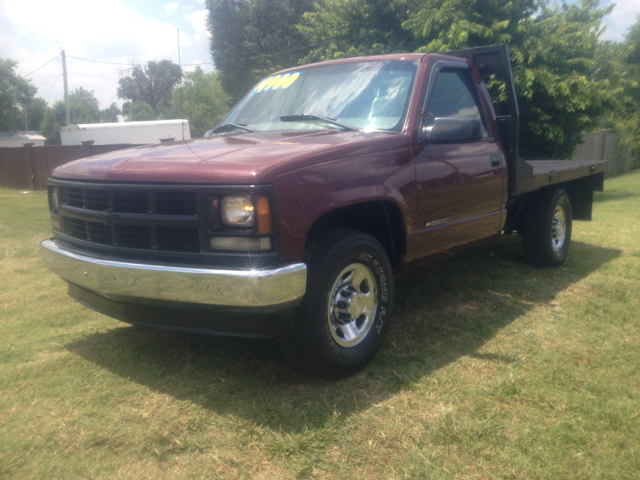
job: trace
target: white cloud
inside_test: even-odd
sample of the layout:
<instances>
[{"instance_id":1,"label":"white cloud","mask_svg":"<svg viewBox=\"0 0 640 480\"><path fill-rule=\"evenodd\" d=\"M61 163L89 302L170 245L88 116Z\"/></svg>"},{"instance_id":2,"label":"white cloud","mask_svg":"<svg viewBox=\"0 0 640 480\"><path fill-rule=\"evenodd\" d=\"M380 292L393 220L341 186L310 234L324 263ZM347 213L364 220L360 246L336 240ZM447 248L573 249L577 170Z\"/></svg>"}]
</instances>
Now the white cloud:
<instances>
[{"instance_id":1,"label":"white cloud","mask_svg":"<svg viewBox=\"0 0 640 480\"><path fill-rule=\"evenodd\" d=\"M628 32L629 28L635 23L640 13L640 0L616 0L612 13L605 17L603 22L607 28L601 38L605 40L609 40L621 42L625 40L625 36ZM601 1L601 7L607 6L613 2L610 1Z\"/></svg>"},{"instance_id":2,"label":"white cloud","mask_svg":"<svg viewBox=\"0 0 640 480\"><path fill-rule=\"evenodd\" d=\"M206 9L202 9L187 15L186 16L195 31L194 36L194 47L206 50L209 48L210 36L206 23L208 12Z\"/></svg>"},{"instance_id":3,"label":"white cloud","mask_svg":"<svg viewBox=\"0 0 640 480\"><path fill-rule=\"evenodd\" d=\"M116 92L119 79L127 69L127 65L116 65L83 61L78 58L125 64L139 63L151 60L169 59L178 63L178 41L176 27L147 16L140 15L121 0L111 0L107 2L88 2L84 0L72 0L29 2L22 0L0 0L0 56L14 59L19 62L18 74L27 75L60 53L62 47L66 51L70 92L77 87L93 90L103 109L114 101L119 102ZM50 81L60 73L61 63L57 60L30 76L36 87L48 81L39 90L38 94L50 103L62 97L62 78ZM195 40L181 30L180 35L180 45L183 50L182 63L193 63L184 51L192 51ZM196 34L199 44L207 46L198 36L203 34L201 28ZM194 57L201 58L204 52L192 52Z\"/></svg>"},{"instance_id":4,"label":"white cloud","mask_svg":"<svg viewBox=\"0 0 640 480\"><path fill-rule=\"evenodd\" d=\"M640 13L640 0L616 0L616 5L611 13L605 18L604 22L607 27L602 38L605 40L612 40L618 42L623 42L626 34L629 33L629 27L635 23Z\"/></svg>"},{"instance_id":5,"label":"white cloud","mask_svg":"<svg viewBox=\"0 0 640 480\"><path fill-rule=\"evenodd\" d=\"M210 37L206 25L208 12L203 0L186 0L166 3L163 12L148 6L143 8L137 3L138 11L127 5L127 0L111 0L107 3L82 0L0 0L0 57L11 58L19 62L18 73L25 76L60 54L61 47L66 50L70 92L77 87L93 90L103 109L114 101L121 103L116 94L119 78L126 72L127 66L87 62L73 57L127 64L166 59L178 62L177 34L176 27L180 27L181 63L186 64L203 63L206 71L212 70L209 48ZM607 29L602 38L621 42L640 12L640 0L615 0L616 7L604 20ZM30 77L39 89L38 94L50 104L62 97L61 62L57 59L35 73ZM157 12L159 18L166 18L165 12L171 12L170 18L174 25L152 18ZM602 8L614 0L601 0Z\"/></svg>"}]
</instances>

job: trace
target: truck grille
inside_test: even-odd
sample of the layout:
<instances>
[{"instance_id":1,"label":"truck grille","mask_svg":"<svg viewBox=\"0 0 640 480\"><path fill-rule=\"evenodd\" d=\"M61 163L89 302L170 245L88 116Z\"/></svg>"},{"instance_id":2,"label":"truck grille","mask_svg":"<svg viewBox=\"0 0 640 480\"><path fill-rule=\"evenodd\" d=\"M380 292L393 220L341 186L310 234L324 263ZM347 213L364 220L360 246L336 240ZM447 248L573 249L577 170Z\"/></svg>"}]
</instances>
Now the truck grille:
<instances>
[{"instance_id":1,"label":"truck grille","mask_svg":"<svg viewBox=\"0 0 640 480\"><path fill-rule=\"evenodd\" d=\"M170 215L196 215L196 192L174 191L141 191L119 190L107 190L87 188L67 187L62 187L60 197L63 205L95 211L110 211L120 213Z\"/></svg>"},{"instance_id":2,"label":"truck grille","mask_svg":"<svg viewBox=\"0 0 640 480\"><path fill-rule=\"evenodd\" d=\"M58 192L60 203L59 213L62 231L65 236L99 245L126 249L137 249L155 251L194 253L201 251L197 212L197 195L194 191L157 189L151 187L139 189L78 187L60 186Z\"/></svg>"}]
</instances>

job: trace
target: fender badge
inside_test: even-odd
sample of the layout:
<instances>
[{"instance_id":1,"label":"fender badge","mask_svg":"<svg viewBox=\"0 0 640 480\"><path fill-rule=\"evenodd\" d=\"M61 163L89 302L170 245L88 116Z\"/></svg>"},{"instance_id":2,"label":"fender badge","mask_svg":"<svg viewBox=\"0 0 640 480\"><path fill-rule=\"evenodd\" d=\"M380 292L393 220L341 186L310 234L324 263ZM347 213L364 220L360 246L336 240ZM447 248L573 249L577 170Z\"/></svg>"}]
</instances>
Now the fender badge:
<instances>
[{"instance_id":1,"label":"fender badge","mask_svg":"<svg viewBox=\"0 0 640 480\"><path fill-rule=\"evenodd\" d=\"M448 218L444 218L435 220L427 222L426 221L425 227L432 227L448 223Z\"/></svg>"}]
</instances>

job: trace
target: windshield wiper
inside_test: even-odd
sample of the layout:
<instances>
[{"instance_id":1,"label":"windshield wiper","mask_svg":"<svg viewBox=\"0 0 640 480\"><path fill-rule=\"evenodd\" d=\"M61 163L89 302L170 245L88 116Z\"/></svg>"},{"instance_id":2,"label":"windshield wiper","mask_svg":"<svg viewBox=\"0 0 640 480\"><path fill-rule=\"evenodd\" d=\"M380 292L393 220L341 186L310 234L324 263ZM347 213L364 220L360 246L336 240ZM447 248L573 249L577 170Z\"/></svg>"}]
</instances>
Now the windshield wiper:
<instances>
[{"instance_id":1,"label":"windshield wiper","mask_svg":"<svg viewBox=\"0 0 640 480\"><path fill-rule=\"evenodd\" d=\"M346 130L356 131L361 129L356 127L345 124L342 123L333 118L307 114L301 114L297 115L280 116L280 120L284 122L289 122L322 121L334 125L338 126Z\"/></svg>"},{"instance_id":2,"label":"windshield wiper","mask_svg":"<svg viewBox=\"0 0 640 480\"><path fill-rule=\"evenodd\" d=\"M257 132L257 130L250 128L243 124L227 123L227 124L220 126L205 133L205 138L227 130L237 129L242 130L248 132Z\"/></svg>"}]
</instances>

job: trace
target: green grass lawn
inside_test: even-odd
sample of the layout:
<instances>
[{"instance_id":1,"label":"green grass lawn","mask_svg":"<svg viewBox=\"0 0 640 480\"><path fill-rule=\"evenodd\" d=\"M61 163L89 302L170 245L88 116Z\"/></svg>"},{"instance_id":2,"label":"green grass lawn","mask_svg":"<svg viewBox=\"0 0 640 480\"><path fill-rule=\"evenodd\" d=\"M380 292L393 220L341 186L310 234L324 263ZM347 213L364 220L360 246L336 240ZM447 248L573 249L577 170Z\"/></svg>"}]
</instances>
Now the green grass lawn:
<instances>
[{"instance_id":1,"label":"green grass lawn","mask_svg":"<svg viewBox=\"0 0 640 480\"><path fill-rule=\"evenodd\" d=\"M605 181L605 193L597 193L593 222L574 222L572 251L561 269L537 269L522 262L519 239L514 236L434 266L410 272L398 280L398 299L390 333L372 366L350 379L333 382L306 377L284 361L271 342L197 336L131 327L82 307L66 295L66 284L45 269L38 255L38 242L51 234L45 193L0 189L0 477L5 478L336 478L550 478L638 478L640 474L640 171Z\"/></svg>"}]
</instances>

